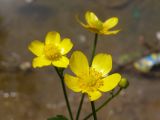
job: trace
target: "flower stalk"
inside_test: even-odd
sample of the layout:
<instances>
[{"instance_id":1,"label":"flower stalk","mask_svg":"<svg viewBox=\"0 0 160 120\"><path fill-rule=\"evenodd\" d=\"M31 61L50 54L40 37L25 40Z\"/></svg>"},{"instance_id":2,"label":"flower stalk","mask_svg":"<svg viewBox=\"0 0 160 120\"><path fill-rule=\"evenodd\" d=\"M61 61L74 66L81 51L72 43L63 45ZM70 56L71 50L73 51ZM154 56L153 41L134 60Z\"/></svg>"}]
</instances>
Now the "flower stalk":
<instances>
[{"instance_id":1,"label":"flower stalk","mask_svg":"<svg viewBox=\"0 0 160 120\"><path fill-rule=\"evenodd\" d=\"M56 66L55 69L57 73L61 80L61 84L62 86L63 92L65 99L67 107L70 117L71 120L73 120L73 116L72 113L69 102L67 94L65 85L64 81L63 72L64 69L59 70Z\"/></svg>"},{"instance_id":2,"label":"flower stalk","mask_svg":"<svg viewBox=\"0 0 160 120\"><path fill-rule=\"evenodd\" d=\"M93 59L95 55L96 49L98 39L98 35L99 34L95 33L94 43L93 44L92 51L92 55L90 61L89 65L90 63L90 67L91 66ZM96 116L95 106L93 101L91 101L92 112L94 117L94 120L97 120L97 114Z\"/></svg>"},{"instance_id":3,"label":"flower stalk","mask_svg":"<svg viewBox=\"0 0 160 120\"><path fill-rule=\"evenodd\" d=\"M98 35L99 34L95 33L94 43L93 44L91 57L90 62L90 66L92 63L93 59L95 55L96 49L98 39Z\"/></svg>"},{"instance_id":4,"label":"flower stalk","mask_svg":"<svg viewBox=\"0 0 160 120\"><path fill-rule=\"evenodd\" d=\"M119 94L122 90L122 88L119 88L119 89L116 93L112 95L101 105L94 111L97 112L105 106L114 98L118 95L119 95ZM90 114L86 116L83 120L86 120L90 118L93 114L94 113L90 113Z\"/></svg>"},{"instance_id":5,"label":"flower stalk","mask_svg":"<svg viewBox=\"0 0 160 120\"><path fill-rule=\"evenodd\" d=\"M93 59L95 55L96 49L98 39L98 35L99 34L95 33L94 43L93 44L91 57L89 65L90 63L90 67L91 66ZM76 120L80 119L79 118L79 117L83 103L85 95L86 94L82 94L81 100L79 106L78 111L76 116Z\"/></svg>"},{"instance_id":6,"label":"flower stalk","mask_svg":"<svg viewBox=\"0 0 160 120\"><path fill-rule=\"evenodd\" d=\"M94 120L97 120L96 109L95 111L95 106L93 101L91 101L92 112L93 114Z\"/></svg>"},{"instance_id":7,"label":"flower stalk","mask_svg":"<svg viewBox=\"0 0 160 120\"><path fill-rule=\"evenodd\" d=\"M82 95L78 109L76 116L76 120L80 119L79 118L80 113L82 108L82 105L84 100L85 94L82 94Z\"/></svg>"}]
</instances>

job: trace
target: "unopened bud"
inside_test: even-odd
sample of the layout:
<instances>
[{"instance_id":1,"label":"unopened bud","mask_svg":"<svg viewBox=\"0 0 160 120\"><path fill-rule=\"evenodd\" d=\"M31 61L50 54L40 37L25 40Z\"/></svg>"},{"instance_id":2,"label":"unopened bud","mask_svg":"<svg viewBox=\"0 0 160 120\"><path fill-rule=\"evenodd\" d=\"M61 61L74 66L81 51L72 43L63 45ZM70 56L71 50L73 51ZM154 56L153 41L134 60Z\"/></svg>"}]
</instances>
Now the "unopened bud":
<instances>
[{"instance_id":1,"label":"unopened bud","mask_svg":"<svg viewBox=\"0 0 160 120\"><path fill-rule=\"evenodd\" d=\"M129 83L126 78L122 78L120 82L119 83L119 87L126 89L129 85Z\"/></svg>"}]
</instances>

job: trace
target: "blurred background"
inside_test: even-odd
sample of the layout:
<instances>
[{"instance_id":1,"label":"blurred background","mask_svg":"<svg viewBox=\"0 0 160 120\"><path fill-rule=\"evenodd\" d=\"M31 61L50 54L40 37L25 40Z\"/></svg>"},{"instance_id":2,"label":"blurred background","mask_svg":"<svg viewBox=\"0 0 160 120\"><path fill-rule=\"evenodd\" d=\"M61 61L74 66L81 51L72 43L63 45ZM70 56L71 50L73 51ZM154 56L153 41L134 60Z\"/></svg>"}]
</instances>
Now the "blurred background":
<instances>
[{"instance_id":1,"label":"blurred background","mask_svg":"<svg viewBox=\"0 0 160 120\"><path fill-rule=\"evenodd\" d=\"M119 19L119 25L114 29L122 29L119 34L112 36L100 36L98 41L97 52L105 52L113 55L113 69L116 70L128 79L131 85L117 97L98 113L99 120L160 120L160 76L150 74L149 70L147 74L142 74L140 70L133 68L133 63L137 62L147 54L154 52L154 48L160 48L158 45L160 38L160 0L0 0L0 120L45 120L49 117L59 114L68 115L61 87L60 80L52 67L46 67L39 69L31 69L31 62L34 56L27 48L30 42L35 39L44 41L46 33L49 31L55 31L60 32L62 38L67 37L71 38L74 44L73 50L81 50L89 56L91 52L90 48L94 38L94 34L86 30L79 25L75 19L75 15L79 15L82 20L84 17L84 13L88 10L95 12L98 17L103 21L113 16L117 16ZM68 90L69 99L72 105L72 110L75 115L78 105L81 95ZM81 119L90 112L90 104L86 97L81 115ZM102 98L96 102L97 107L110 94L105 94Z\"/></svg>"}]
</instances>

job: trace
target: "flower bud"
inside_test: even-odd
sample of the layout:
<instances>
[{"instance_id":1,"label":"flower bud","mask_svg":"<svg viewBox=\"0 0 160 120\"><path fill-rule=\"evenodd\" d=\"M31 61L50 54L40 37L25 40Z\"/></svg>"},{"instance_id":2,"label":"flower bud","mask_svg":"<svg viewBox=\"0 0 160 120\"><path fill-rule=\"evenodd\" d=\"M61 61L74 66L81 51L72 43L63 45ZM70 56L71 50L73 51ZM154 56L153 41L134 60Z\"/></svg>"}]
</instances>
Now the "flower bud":
<instances>
[{"instance_id":1,"label":"flower bud","mask_svg":"<svg viewBox=\"0 0 160 120\"><path fill-rule=\"evenodd\" d=\"M124 88L122 89L126 89L129 85L129 83L126 78L122 78L119 83L119 87Z\"/></svg>"}]
</instances>

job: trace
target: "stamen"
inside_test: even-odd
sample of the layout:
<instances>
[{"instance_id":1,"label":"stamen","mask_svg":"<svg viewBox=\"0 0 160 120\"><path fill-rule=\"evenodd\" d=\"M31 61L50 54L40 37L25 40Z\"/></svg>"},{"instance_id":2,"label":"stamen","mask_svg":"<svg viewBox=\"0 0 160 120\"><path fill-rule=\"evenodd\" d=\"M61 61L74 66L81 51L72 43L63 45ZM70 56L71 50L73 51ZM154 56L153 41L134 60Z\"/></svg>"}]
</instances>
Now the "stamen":
<instances>
[{"instance_id":1,"label":"stamen","mask_svg":"<svg viewBox=\"0 0 160 120\"><path fill-rule=\"evenodd\" d=\"M82 90L82 92L87 92L88 91L92 92L98 90L99 87L102 86L103 86L103 82L101 78L102 78L102 74L96 71L95 69L91 68L90 67L89 76L82 75L85 76L83 78L79 78L80 87Z\"/></svg>"},{"instance_id":2,"label":"stamen","mask_svg":"<svg viewBox=\"0 0 160 120\"><path fill-rule=\"evenodd\" d=\"M50 44L46 45L45 44L44 53L45 51L45 55L49 60L53 61L56 61L60 59L61 57L60 51L58 47Z\"/></svg>"}]
</instances>

